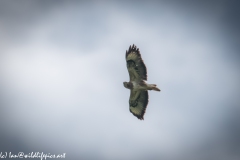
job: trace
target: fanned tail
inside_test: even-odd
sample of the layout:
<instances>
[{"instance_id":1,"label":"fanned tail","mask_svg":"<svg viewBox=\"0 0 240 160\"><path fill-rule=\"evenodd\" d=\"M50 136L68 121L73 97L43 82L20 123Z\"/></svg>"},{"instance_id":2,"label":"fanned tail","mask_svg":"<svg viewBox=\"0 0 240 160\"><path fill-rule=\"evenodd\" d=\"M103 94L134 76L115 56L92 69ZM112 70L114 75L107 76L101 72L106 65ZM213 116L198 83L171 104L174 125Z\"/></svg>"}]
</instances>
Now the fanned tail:
<instances>
[{"instance_id":1,"label":"fanned tail","mask_svg":"<svg viewBox=\"0 0 240 160\"><path fill-rule=\"evenodd\" d=\"M149 84L148 87L149 85L149 90L161 91L157 86L156 84Z\"/></svg>"}]
</instances>

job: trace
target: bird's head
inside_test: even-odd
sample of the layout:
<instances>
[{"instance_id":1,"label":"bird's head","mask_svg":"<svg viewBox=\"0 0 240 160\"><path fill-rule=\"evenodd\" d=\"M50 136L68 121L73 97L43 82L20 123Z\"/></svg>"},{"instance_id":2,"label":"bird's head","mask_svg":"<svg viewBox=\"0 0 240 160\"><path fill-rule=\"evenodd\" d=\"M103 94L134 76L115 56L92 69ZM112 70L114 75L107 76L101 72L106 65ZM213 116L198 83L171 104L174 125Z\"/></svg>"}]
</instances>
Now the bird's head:
<instances>
[{"instance_id":1,"label":"bird's head","mask_svg":"<svg viewBox=\"0 0 240 160\"><path fill-rule=\"evenodd\" d=\"M132 89L133 87L131 82L123 82L124 87L128 89Z\"/></svg>"},{"instance_id":2,"label":"bird's head","mask_svg":"<svg viewBox=\"0 0 240 160\"><path fill-rule=\"evenodd\" d=\"M128 88L127 85L128 87L128 82L123 82L124 87L127 88Z\"/></svg>"}]
</instances>

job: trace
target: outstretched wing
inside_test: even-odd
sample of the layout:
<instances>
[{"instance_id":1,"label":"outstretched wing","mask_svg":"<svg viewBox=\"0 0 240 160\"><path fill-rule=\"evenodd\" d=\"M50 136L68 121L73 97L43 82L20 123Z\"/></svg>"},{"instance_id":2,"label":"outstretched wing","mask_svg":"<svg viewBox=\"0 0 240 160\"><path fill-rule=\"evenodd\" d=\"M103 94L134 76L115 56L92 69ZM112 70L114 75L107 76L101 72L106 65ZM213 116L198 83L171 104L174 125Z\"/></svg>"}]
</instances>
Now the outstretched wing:
<instances>
[{"instance_id":1,"label":"outstretched wing","mask_svg":"<svg viewBox=\"0 0 240 160\"><path fill-rule=\"evenodd\" d=\"M130 79L130 81L134 81L147 80L147 70L145 65L141 57L141 55L139 50L133 43L132 47L131 44L128 51L126 51L126 56L127 68L129 73Z\"/></svg>"},{"instance_id":2,"label":"outstretched wing","mask_svg":"<svg viewBox=\"0 0 240 160\"><path fill-rule=\"evenodd\" d=\"M130 107L129 109L131 113L139 119L142 120L144 119L145 110L146 110L148 102L148 91L135 91L131 90L131 92L129 102L129 107Z\"/></svg>"}]
</instances>

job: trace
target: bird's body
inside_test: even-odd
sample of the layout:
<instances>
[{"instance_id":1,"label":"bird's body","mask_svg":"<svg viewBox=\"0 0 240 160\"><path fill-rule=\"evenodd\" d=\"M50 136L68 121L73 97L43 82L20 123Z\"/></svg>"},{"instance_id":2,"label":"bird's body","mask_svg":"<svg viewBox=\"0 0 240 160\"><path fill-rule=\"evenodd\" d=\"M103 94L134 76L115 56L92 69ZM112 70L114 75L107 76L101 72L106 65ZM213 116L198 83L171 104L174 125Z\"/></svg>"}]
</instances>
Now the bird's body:
<instances>
[{"instance_id":1,"label":"bird's body","mask_svg":"<svg viewBox=\"0 0 240 160\"><path fill-rule=\"evenodd\" d=\"M142 82L138 83L137 81L131 81L133 82L128 82L133 84L133 91L144 90L148 89L147 88L145 84L143 83L145 82Z\"/></svg>"},{"instance_id":2,"label":"bird's body","mask_svg":"<svg viewBox=\"0 0 240 160\"><path fill-rule=\"evenodd\" d=\"M146 82L147 78L147 72L146 67L141 57L141 55L138 48L134 45L132 47L130 46L128 51L126 51L126 58L128 73L129 71L130 80L129 82L125 82L123 83L125 88L130 89L131 92L129 102L130 112L139 119L141 120L145 119L143 118L148 102L148 90L152 90L159 91L161 90L155 86L157 85L153 84L149 84Z\"/></svg>"},{"instance_id":3,"label":"bird's body","mask_svg":"<svg viewBox=\"0 0 240 160\"><path fill-rule=\"evenodd\" d=\"M129 87L125 87L134 91L141 91L139 90L144 91L151 90L160 91L156 86L155 84L147 84L147 82L145 81L141 81L139 82L135 81L132 81L128 82L124 82L128 84L125 86L131 86L128 88Z\"/></svg>"}]
</instances>

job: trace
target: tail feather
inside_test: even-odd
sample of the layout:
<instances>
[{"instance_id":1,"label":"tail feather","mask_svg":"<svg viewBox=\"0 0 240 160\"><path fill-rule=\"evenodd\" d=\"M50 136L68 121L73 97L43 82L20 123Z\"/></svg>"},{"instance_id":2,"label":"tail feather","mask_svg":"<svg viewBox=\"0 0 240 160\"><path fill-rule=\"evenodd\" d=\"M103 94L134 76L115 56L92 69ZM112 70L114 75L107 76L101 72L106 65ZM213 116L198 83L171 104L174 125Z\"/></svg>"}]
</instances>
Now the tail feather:
<instances>
[{"instance_id":1,"label":"tail feather","mask_svg":"<svg viewBox=\"0 0 240 160\"><path fill-rule=\"evenodd\" d=\"M152 89L156 91L161 91L159 88L155 87Z\"/></svg>"},{"instance_id":2,"label":"tail feather","mask_svg":"<svg viewBox=\"0 0 240 160\"><path fill-rule=\"evenodd\" d=\"M161 91L158 87L155 87L158 85L154 84L150 84L149 87L150 90Z\"/></svg>"}]
</instances>

